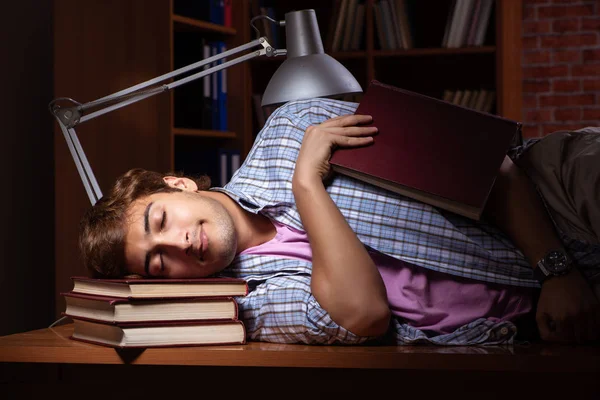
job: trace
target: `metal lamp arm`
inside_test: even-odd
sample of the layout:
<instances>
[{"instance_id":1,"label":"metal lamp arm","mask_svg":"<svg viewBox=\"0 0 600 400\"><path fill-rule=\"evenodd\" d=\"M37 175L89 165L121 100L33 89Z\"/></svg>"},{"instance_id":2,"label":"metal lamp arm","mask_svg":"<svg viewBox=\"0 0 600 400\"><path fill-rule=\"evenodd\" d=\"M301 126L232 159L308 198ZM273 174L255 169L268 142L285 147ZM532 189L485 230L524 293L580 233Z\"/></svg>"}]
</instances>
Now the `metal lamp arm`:
<instances>
[{"instance_id":1,"label":"metal lamp arm","mask_svg":"<svg viewBox=\"0 0 600 400\"><path fill-rule=\"evenodd\" d=\"M152 96L169 90L189 82L259 56L277 56L286 54L286 50L276 50L270 45L264 36L248 43L197 62L102 98L83 104L68 98L58 98L49 103L49 109L57 120L90 200L93 206L102 197L102 193L85 154L81 146L74 128L78 124ZM260 45L261 48L245 55L216 65L182 79L174 81L168 84L157 85L161 82L185 73L205 66L243 51L252 49ZM62 101L68 103L68 106L61 106Z\"/></svg>"}]
</instances>

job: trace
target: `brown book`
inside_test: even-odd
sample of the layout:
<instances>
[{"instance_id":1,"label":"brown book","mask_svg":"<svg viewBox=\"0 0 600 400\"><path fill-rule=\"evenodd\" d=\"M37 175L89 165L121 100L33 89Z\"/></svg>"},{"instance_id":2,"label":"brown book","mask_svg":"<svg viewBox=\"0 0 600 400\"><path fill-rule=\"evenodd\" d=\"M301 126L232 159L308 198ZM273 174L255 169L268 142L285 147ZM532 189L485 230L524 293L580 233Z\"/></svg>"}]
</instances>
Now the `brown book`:
<instances>
[{"instance_id":1,"label":"brown book","mask_svg":"<svg viewBox=\"0 0 600 400\"><path fill-rule=\"evenodd\" d=\"M238 318L238 309L236 300L231 297L205 297L168 299L160 298L135 300L105 296L89 295L69 292L60 294L65 298L66 308L62 315L74 318L83 318L112 324L138 322L192 321L209 320L234 320Z\"/></svg>"},{"instance_id":2,"label":"brown book","mask_svg":"<svg viewBox=\"0 0 600 400\"><path fill-rule=\"evenodd\" d=\"M76 276L71 278L73 282L72 292L78 293L135 299L147 298L208 297L225 296L229 297L244 296L248 294L248 286L245 280L234 278L208 278L186 279L150 279L146 278L136 279L97 279L81 276Z\"/></svg>"},{"instance_id":3,"label":"brown book","mask_svg":"<svg viewBox=\"0 0 600 400\"><path fill-rule=\"evenodd\" d=\"M504 158L514 137L520 134L521 123L490 114L480 112L437 99L381 83L372 80L355 113L373 116L372 125L379 128L372 145L360 148L338 149L331 157L330 164L335 172L341 173L420 201L473 219L479 220Z\"/></svg>"},{"instance_id":4,"label":"brown book","mask_svg":"<svg viewBox=\"0 0 600 400\"><path fill-rule=\"evenodd\" d=\"M177 347L184 346L224 345L245 344L246 340L246 334L244 324L240 321L169 322L161 323L140 323L106 324L74 317L73 333L70 338L74 340L117 348Z\"/></svg>"}]
</instances>

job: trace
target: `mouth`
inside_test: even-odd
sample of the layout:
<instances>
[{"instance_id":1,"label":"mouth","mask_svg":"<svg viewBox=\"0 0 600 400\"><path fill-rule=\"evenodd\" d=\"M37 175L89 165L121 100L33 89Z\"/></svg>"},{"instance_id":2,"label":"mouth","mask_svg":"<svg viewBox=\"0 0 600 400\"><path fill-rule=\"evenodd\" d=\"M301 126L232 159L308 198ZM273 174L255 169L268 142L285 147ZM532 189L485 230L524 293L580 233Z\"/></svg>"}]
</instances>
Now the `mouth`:
<instances>
[{"instance_id":1,"label":"mouth","mask_svg":"<svg viewBox=\"0 0 600 400\"><path fill-rule=\"evenodd\" d=\"M200 261L204 261L204 258L207 251L208 241L206 234L203 228L203 225L200 225L200 227L198 235L198 243L197 256Z\"/></svg>"}]
</instances>

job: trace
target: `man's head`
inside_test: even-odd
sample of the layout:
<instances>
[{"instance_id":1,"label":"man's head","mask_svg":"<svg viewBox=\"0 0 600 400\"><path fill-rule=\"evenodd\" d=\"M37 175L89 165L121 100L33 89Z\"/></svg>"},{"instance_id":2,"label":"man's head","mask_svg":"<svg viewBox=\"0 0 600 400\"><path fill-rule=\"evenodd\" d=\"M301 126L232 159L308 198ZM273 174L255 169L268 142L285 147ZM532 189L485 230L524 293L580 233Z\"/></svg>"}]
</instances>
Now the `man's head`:
<instances>
[{"instance_id":1,"label":"man's head","mask_svg":"<svg viewBox=\"0 0 600 400\"><path fill-rule=\"evenodd\" d=\"M133 169L119 178L108 195L99 200L86 214L81 222L79 245L86 267L95 277L121 277L130 273L158 277L181 278L208 276L225 268L234 258L237 247L236 233L232 218L225 208L216 198L215 193L205 191L211 185L207 176L197 180L138 169Z\"/></svg>"}]
</instances>

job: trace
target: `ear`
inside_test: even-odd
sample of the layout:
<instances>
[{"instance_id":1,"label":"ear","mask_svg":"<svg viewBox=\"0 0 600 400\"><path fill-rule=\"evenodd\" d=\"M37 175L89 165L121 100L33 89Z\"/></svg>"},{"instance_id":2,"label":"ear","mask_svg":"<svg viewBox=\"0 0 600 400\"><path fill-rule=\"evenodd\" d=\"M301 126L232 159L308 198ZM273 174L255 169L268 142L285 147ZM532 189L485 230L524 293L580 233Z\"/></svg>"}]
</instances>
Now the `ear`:
<instances>
[{"instance_id":1,"label":"ear","mask_svg":"<svg viewBox=\"0 0 600 400\"><path fill-rule=\"evenodd\" d=\"M172 187L180 189L186 191L197 191L198 187L196 183L192 180L188 178L182 177L169 176L165 176L163 179L166 184Z\"/></svg>"}]
</instances>

